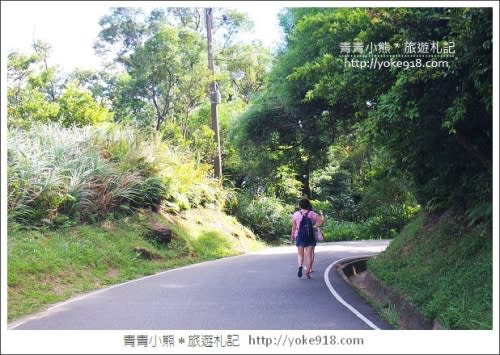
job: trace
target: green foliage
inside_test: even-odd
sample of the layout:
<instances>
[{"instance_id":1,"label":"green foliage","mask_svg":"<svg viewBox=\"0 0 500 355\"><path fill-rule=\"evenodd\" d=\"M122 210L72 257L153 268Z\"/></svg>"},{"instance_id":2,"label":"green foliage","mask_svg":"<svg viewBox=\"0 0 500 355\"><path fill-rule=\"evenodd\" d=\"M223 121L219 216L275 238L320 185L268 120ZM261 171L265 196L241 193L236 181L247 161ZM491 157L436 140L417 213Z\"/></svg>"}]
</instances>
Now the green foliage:
<instances>
[{"instance_id":1,"label":"green foliage","mask_svg":"<svg viewBox=\"0 0 500 355\"><path fill-rule=\"evenodd\" d=\"M41 79L42 75L45 79L47 70L40 68L42 60L40 54L34 53L29 56L15 52L11 52L8 56L8 85L7 94L8 102L7 107L9 127L28 127L32 121L49 122L57 119L59 112L59 106L55 100L47 95L47 80ZM52 77L54 72L51 72Z\"/></svg>"},{"instance_id":2,"label":"green foliage","mask_svg":"<svg viewBox=\"0 0 500 355\"><path fill-rule=\"evenodd\" d=\"M238 147L239 159L241 163L239 167L241 179L245 183L245 187L257 193L264 191L266 195L273 196L289 202L302 194L305 185L304 176L301 172L310 162L308 152L301 150L294 149L294 142L290 142L289 134L293 134L295 123L287 124L288 116L279 105L271 100L264 99L255 103L235 122L230 134L231 144Z\"/></svg>"},{"instance_id":3,"label":"green foliage","mask_svg":"<svg viewBox=\"0 0 500 355\"><path fill-rule=\"evenodd\" d=\"M103 28L100 32L94 47L97 53L105 53L115 48L118 48L117 61L126 63L131 52L141 43L148 32L145 24L137 18L144 14L142 9L133 7L118 7L112 9L112 13L102 17L99 21L99 25Z\"/></svg>"},{"instance_id":4,"label":"green foliage","mask_svg":"<svg viewBox=\"0 0 500 355\"><path fill-rule=\"evenodd\" d=\"M66 127L73 125L82 126L96 124L113 119L111 114L107 108L97 102L88 90L77 86L77 80L64 84L58 84L61 80L55 68L47 65L50 46L39 42L34 42L34 49L36 53L29 57L15 52L9 54L8 121L8 127L28 128L34 122L44 123L57 122Z\"/></svg>"},{"instance_id":5,"label":"green foliage","mask_svg":"<svg viewBox=\"0 0 500 355\"><path fill-rule=\"evenodd\" d=\"M324 237L324 241L343 241L356 240L360 239L356 223L345 221L339 221L326 217L325 224L321 227Z\"/></svg>"},{"instance_id":6,"label":"green foliage","mask_svg":"<svg viewBox=\"0 0 500 355\"><path fill-rule=\"evenodd\" d=\"M59 105L56 103L47 101L42 93L34 89L24 89L15 94L12 89L8 88L8 127L29 127L30 123L36 121L44 123L56 120L59 112Z\"/></svg>"},{"instance_id":7,"label":"green foliage","mask_svg":"<svg viewBox=\"0 0 500 355\"><path fill-rule=\"evenodd\" d=\"M224 9L224 21L216 21L214 28L214 35L217 39L224 38L222 47L220 41L215 40L214 50L220 72L212 79L206 63L206 52L205 30L199 21L205 9L168 7L153 9L148 16L141 9L116 8L108 15L103 17L100 22L102 28L96 46L100 53L111 51L116 57L116 61L122 64L127 73L116 78L116 85L109 93L116 120L136 123L143 127L153 126L158 130L166 129L167 134L181 134L183 139L188 139L188 145L194 136L197 140L208 138L204 132L199 130L199 113L205 113L203 125L209 125L210 111L206 112L208 82L213 79L217 81L225 103L241 100L247 100L263 86L263 76L270 61L270 55L264 47L255 45L249 46L234 45L233 40L235 34L252 26L246 15L233 10ZM221 136L225 138L224 111L220 107ZM236 72L244 72L242 80L237 80L230 75ZM213 9L217 14L221 9ZM199 157L205 161L207 157Z\"/></svg>"},{"instance_id":8,"label":"green foliage","mask_svg":"<svg viewBox=\"0 0 500 355\"><path fill-rule=\"evenodd\" d=\"M215 231L208 231L201 234L196 240L191 242L191 244L195 250L197 250L202 257L211 259L211 258L228 256L234 254L234 250L232 250L232 244L222 233Z\"/></svg>"},{"instance_id":9,"label":"green foliage","mask_svg":"<svg viewBox=\"0 0 500 355\"><path fill-rule=\"evenodd\" d=\"M386 151L380 150L368 149L366 145L358 140L343 138L330 148L328 157L329 163L325 168L316 170L311 179L312 185L318 199L328 203L325 207L325 213L328 219L334 219L333 224L327 224L328 234L332 234L333 240L370 239L384 239L393 238L420 208L417 204L412 192L412 186L408 177L397 171L390 171L392 163Z\"/></svg>"},{"instance_id":10,"label":"green foliage","mask_svg":"<svg viewBox=\"0 0 500 355\"><path fill-rule=\"evenodd\" d=\"M492 143L491 96L491 9L441 8L381 8L373 9L321 8L291 9L282 12L282 21L286 34L286 46L278 53L268 80L267 88L238 121L232 136L240 151L245 180L257 186L254 190L272 191L276 181L272 177L279 167L286 167L291 179L301 182L304 194L330 203L329 220L356 222L352 238L392 238L422 206L433 211L461 205L468 211L471 224L490 220ZM363 70L346 64L341 52L342 43L378 43L383 41L389 43L394 52L395 45L411 41L433 41L443 46L445 41L452 42L457 51L447 68L393 68L385 70Z\"/></svg>"},{"instance_id":11,"label":"green foliage","mask_svg":"<svg viewBox=\"0 0 500 355\"><path fill-rule=\"evenodd\" d=\"M385 320L387 320L391 325L393 329L401 329L398 322L399 318L399 313L398 313L395 305L391 303L387 303L389 304L383 306L380 310L381 315L383 316Z\"/></svg>"},{"instance_id":12,"label":"green foliage","mask_svg":"<svg viewBox=\"0 0 500 355\"><path fill-rule=\"evenodd\" d=\"M67 127L73 125L80 127L88 125L93 125L107 121L111 121L113 115L105 108L96 103L89 92L77 88L76 84L73 83L68 85L63 93L58 99L58 103L60 108L58 118L61 125Z\"/></svg>"},{"instance_id":13,"label":"green foliage","mask_svg":"<svg viewBox=\"0 0 500 355\"><path fill-rule=\"evenodd\" d=\"M211 124L211 108L209 103L205 103L190 115L187 129L185 135L182 139L178 138L176 141L187 147L196 154L198 160L205 163L213 164L214 154L216 150L215 134ZM219 130L221 142L221 151L224 175L232 178L237 172L239 161L236 148L228 139L229 132L238 116L247 109L247 104L243 101L235 98L234 100L220 103L217 108L218 112Z\"/></svg>"},{"instance_id":14,"label":"green foliage","mask_svg":"<svg viewBox=\"0 0 500 355\"><path fill-rule=\"evenodd\" d=\"M155 123L155 110L153 106L147 104L147 103L141 96L136 93L135 80L127 73L120 73L115 76L109 93L109 98L114 115L115 122L122 122L127 124L131 124L137 127L144 128L154 127Z\"/></svg>"},{"instance_id":15,"label":"green foliage","mask_svg":"<svg viewBox=\"0 0 500 355\"><path fill-rule=\"evenodd\" d=\"M144 45L138 46L130 57L126 67L129 74L133 79L134 96L143 98L155 109L156 119L156 128L158 131L165 120L180 120L181 127L186 127L189 113L201 104L205 97L205 89L208 84L208 70L204 56L206 45L199 34L189 30L164 27L145 41Z\"/></svg>"},{"instance_id":16,"label":"green foliage","mask_svg":"<svg viewBox=\"0 0 500 355\"><path fill-rule=\"evenodd\" d=\"M206 47L199 21L200 8L170 8L152 10L149 16L134 8L116 8L99 22L102 28L96 47L101 51L116 50L116 74L75 72L63 82L56 68L48 65L50 45L40 42L34 43L32 55L8 54L8 194L9 226L32 227L51 235L43 226L66 228L82 222L112 221L145 208L162 208L185 217L193 208L228 209L265 241L275 244L289 239L292 205L302 193L313 198L313 208L325 211L326 223L323 228L326 241L392 238L423 208L431 214L425 224L419 216L373 265L385 280L411 295L429 317L436 317L450 329L491 329L491 261L492 175L492 10L488 8L293 8L282 11L281 20L287 40L276 56L269 73L270 53L260 45L233 44L233 35L250 24L241 13L226 11L227 20L215 25L215 36L225 40L224 47L215 48L219 72L211 79L206 67ZM447 68L393 68L386 70L364 70L348 66L340 52L342 43L383 41L393 46L409 41L453 42L456 53ZM25 240L19 237L21 248L13 268L28 272L9 274L9 286L18 287L24 277L58 269L61 252L44 248L53 241L29 231ZM179 220L174 231L191 237L173 246L180 256L193 255L208 259L235 252L229 238L213 228L200 230ZM209 79L218 81L222 96L219 112L225 185L239 187L239 195L210 177L214 146L206 90ZM61 250L100 273L110 260L93 255L86 242L102 246L93 228L82 226L78 233L86 237L61 242ZM433 218L451 206L461 208L456 218L442 217L434 230ZM147 264L127 265L131 276L155 270ZM34 292L50 295L40 303L55 302L54 291L44 286L25 297L31 300ZM203 225L210 219L200 213L195 226ZM110 119L137 127L106 124ZM31 254L30 244L39 241L41 247ZM79 270L75 279L85 279L87 275ZM43 254L54 263L40 262Z\"/></svg>"},{"instance_id":17,"label":"green foliage","mask_svg":"<svg viewBox=\"0 0 500 355\"><path fill-rule=\"evenodd\" d=\"M417 305L427 318L431 320L438 319L446 329L492 329L492 249L491 230L487 233L479 226L467 227L462 214L450 211L439 214L430 214L422 213L415 219L397 236L384 253L369 261L368 266L375 274L389 286L408 296L413 303Z\"/></svg>"},{"instance_id":18,"label":"green foliage","mask_svg":"<svg viewBox=\"0 0 500 355\"><path fill-rule=\"evenodd\" d=\"M249 45L242 45L236 44L231 46L223 47L217 55L218 62L220 66L221 74L219 74L217 79L219 84L223 102L230 102L237 99L241 99L247 104L266 88L265 77L271 65L271 53L267 48L257 43Z\"/></svg>"},{"instance_id":19,"label":"green foliage","mask_svg":"<svg viewBox=\"0 0 500 355\"><path fill-rule=\"evenodd\" d=\"M374 141L387 147L395 159L396 166L414 176L419 202L431 201L442 208L457 204L469 205L473 200L488 200L491 172L491 121L491 109L487 83L491 78L491 57L490 53L491 31L491 9L448 9L434 12L430 10L401 14L403 22L410 16L427 17L426 25L414 27L408 24L408 33L403 38L411 35L413 31L423 31L428 26L445 39L454 42L457 49L455 60L450 61L449 69L428 68L420 70L394 72L394 85L380 96L366 124ZM485 176L483 193L471 194L470 178L480 176ZM471 30L470 23L476 23L475 29ZM468 51L474 53L473 59ZM451 94L442 95L443 91Z\"/></svg>"},{"instance_id":20,"label":"green foliage","mask_svg":"<svg viewBox=\"0 0 500 355\"><path fill-rule=\"evenodd\" d=\"M196 207L213 207L219 209L223 208L227 199L231 194L230 190L223 190L218 181L209 177L211 173L211 167L194 159L191 151L185 147L179 146L171 140L164 141L160 135L153 131L135 131L131 129L123 129L119 126L112 126L97 131L95 144L99 145L118 165L124 172L133 169L140 169L144 177L152 177L154 181L160 180L165 187L161 200L165 200L166 207L174 211Z\"/></svg>"},{"instance_id":21,"label":"green foliage","mask_svg":"<svg viewBox=\"0 0 500 355\"><path fill-rule=\"evenodd\" d=\"M403 221L397 218L399 216L387 215L375 215L377 216L370 217L359 226L358 231L359 239L365 240L366 239L391 239L395 237L400 228L404 226L404 219Z\"/></svg>"},{"instance_id":22,"label":"green foliage","mask_svg":"<svg viewBox=\"0 0 500 355\"><path fill-rule=\"evenodd\" d=\"M272 196L276 196L277 198L282 199L287 202L291 203L295 202L297 196L301 195L303 184L296 179L297 174L292 168L286 165L282 165L277 167L273 174L270 177L270 181L268 184L267 193Z\"/></svg>"},{"instance_id":23,"label":"green foliage","mask_svg":"<svg viewBox=\"0 0 500 355\"><path fill-rule=\"evenodd\" d=\"M487 202L483 202L476 205L468 209L465 214L468 222L469 222L467 226L470 227L474 225L479 224L483 226L487 225L490 223L492 216L492 211L493 213L491 200Z\"/></svg>"},{"instance_id":24,"label":"green foliage","mask_svg":"<svg viewBox=\"0 0 500 355\"><path fill-rule=\"evenodd\" d=\"M29 225L45 223L56 226L69 220L60 217L67 216L77 222L107 218L111 214L130 213L136 208L157 206L163 203L169 208L176 210L202 206L222 209L232 191L223 189L218 182L208 177L210 173L209 166L194 161L189 151L176 149L161 141L155 132L148 133L114 125L78 128L62 128L55 125L33 125L29 131L11 130L9 136L8 163L8 193L9 219Z\"/></svg>"},{"instance_id":25,"label":"green foliage","mask_svg":"<svg viewBox=\"0 0 500 355\"><path fill-rule=\"evenodd\" d=\"M290 206L284 206L283 202L276 198L264 196L256 196L243 192L237 196L238 202L233 213L241 223L249 228L264 241L271 243L279 243L289 239L291 230L291 218L293 210Z\"/></svg>"},{"instance_id":26,"label":"green foliage","mask_svg":"<svg viewBox=\"0 0 500 355\"><path fill-rule=\"evenodd\" d=\"M408 221L404 219L398 214L392 214L389 212L376 214L362 221L357 222L353 222L342 220L336 220L326 216L326 221L322 229L326 241L368 240L373 239L393 239Z\"/></svg>"}]
</instances>

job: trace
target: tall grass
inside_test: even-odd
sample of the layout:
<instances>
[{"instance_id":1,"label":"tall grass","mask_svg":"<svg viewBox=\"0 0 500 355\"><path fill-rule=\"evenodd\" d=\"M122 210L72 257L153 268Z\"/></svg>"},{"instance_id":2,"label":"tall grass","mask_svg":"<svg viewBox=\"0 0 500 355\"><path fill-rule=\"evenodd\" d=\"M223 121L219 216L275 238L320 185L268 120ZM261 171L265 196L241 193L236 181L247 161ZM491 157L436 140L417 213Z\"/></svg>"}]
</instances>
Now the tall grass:
<instances>
[{"instance_id":1,"label":"tall grass","mask_svg":"<svg viewBox=\"0 0 500 355\"><path fill-rule=\"evenodd\" d=\"M219 182L210 177L210 168L205 164L198 163L187 149L182 150L161 140L160 136L155 131L139 131L132 128L111 124L94 127L64 128L54 124L35 124L27 130L13 129L8 132L8 200L9 220L26 225L59 225L65 223L100 220L116 214L129 213L137 208L157 206L162 204L169 209L178 211L192 207L207 206L222 208L230 192L224 191Z\"/></svg>"},{"instance_id":2,"label":"tall grass","mask_svg":"<svg viewBox=\"0 0 500 355\"><path fill-rule=\"evenodd\" d=\"M250 231L221 211L231 193L224 190L220 182L212 178L210 167L196 160L188 149L179 147L166 141L155 131L137 130L129 127L112 124L80 128L63 128L56 125L35 124L27 130L13 129L8 132L8 203L9 233L8 267L9 319L15 319L78 293L178 266L258 249L263 246ZM150 225L157 222L164 224L173 231L172 241L165 247L145 237L150 231ZM145 249L156 256L154 260L141 258L136 249ZM161 207L161 212L179 212L154 214L149 211Z\"/></svg>"}]
</instances>

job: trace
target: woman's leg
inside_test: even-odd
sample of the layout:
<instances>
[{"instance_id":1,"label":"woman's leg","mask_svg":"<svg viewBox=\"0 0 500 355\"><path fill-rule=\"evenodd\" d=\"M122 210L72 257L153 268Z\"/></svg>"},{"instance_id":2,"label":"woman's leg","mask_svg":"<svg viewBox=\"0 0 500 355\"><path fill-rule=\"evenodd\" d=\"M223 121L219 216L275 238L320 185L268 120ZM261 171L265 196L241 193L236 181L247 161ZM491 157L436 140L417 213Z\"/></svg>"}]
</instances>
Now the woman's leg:
<instances>
[{"instance_id":1,"label":"woman's leg","mask_svg":"<svg viewBox=\"0 0 500 355\"><path fill-rule=\"evenodd\" d=\"M314 245L311 247L312 249L311 255L312 254L311 260L312 258L311 265L309 271L310 272L314 271L312 269L312 267L314 262L315 256L315 245Z\"/></svg>"},{"instance_id":2,"label":"woman's leg","mask_svg":"<svg viewBox=\"0 0 500 355\"><path fill-rule=\"evenodd\" d=\"M303 246L299 246L298 248L297 246L298 252L298 266L303 266L304 262L304 254L305 248Z\"/></svg>"},{"instance_id":3,"label":"woman's leg","mask_svg":"<svg viewBox=\"0 0 500 355\"><path fill-rule=\"evenodd\" d=\"M298 255L298 268L299 266L298 273L298 277L302 277L302 269L304 261L304 248L303 246L299 246L297 247Z\"/></svg>"},{"instance_id":4,"label":"woman's leg","mask_svg":"<svg viewBox=\"0 0 500 355\"><path fill-rule=\"evenodd\" d=\"M313 246L307 246L309 247L305 247L304 256L306 263L306 273L308 278L310 278L309 274L312 267L313 257L313 253L312 255L313 250Z\"/></svg>"}]
</instances>

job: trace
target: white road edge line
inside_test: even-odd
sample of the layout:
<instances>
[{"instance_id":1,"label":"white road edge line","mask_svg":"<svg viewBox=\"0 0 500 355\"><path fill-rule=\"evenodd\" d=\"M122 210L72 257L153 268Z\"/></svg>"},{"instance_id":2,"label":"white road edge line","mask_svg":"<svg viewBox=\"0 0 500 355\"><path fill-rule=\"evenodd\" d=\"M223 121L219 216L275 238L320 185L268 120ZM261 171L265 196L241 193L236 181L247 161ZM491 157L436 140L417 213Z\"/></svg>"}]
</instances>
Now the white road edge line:
<instances>
[{"instance_id":1,"label":"white road edge line","mask_svg":"<svg viewBox=\"0 0 500 355\"><path fill-rule=\"evenodd\" d=\"M366 324L370 327L375 330L381 330L379 328L363 315L350 304L343 299L336 291L331 284L328 276L331 268L341 261L348 259L352 259L352 257L347 257L338 260L330 264L327 268L324 273L324 280L328 288L332 294L337 300L339 302L352 312ZM359 257L364 257L363 255Z\"/></svg>"},{"instance_id":2,"label":"white road edge line","mask_svg":"<svg viewBox=\"0 0 500 355\"><path fill-rule=\"evenodd\" d=\"M180 267L162 271L160 271L154 274L144 276L117 284L112 285L99 289L91 291L78 295L66 300L58 302L49 306L45 309L17 320L7 325L7 330L13 330L22 325L30 321L42 318L48 315L59 308L64 306L101 293L132 283L155 277L161 276L163 274L179 270L192 268L201 266L207 263L214 263L219 262L225 259L240 257L242 255L237 255L224 258L205 261Z\"/></svg>"}]
</instances>

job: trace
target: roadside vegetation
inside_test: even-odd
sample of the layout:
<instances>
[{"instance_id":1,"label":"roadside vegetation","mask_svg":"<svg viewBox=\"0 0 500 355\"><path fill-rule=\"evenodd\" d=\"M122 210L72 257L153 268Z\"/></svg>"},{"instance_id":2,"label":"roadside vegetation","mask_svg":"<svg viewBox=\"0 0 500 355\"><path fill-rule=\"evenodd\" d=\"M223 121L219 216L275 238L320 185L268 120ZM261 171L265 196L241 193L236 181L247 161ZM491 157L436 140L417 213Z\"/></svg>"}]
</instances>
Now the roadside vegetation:
<instances>
[{"instance_id":1,"label":"roadside vegetation","mask_svg":"<svg viewBox=\"0 0 500 355\"><path fill-rule=\"evenodd\" d=\"M254 234L231 217L220 211L203 209L187 211L176 215L153 213L149 210L139 210L132 215L90 224L82 224L52 229L46 227L29 229L16 225L9 227L8 261L8 320L11 321L41 310L55 303L66 300L79 294L174 268L219 258L260 250L266 246ZM170 242L166 245L151 237L151 225L160 225L172 230L173 234Z\"/></svg>"},{"instance_id":2,"label":"roadside vegetation","mask_svg":"<svg viewBox=\"0 0 500 355\"><path fill-rule=\"evenodd\" d=\"M419 308L426 319L437 320L446 329L492 329L493 321L493 292L491 284L483 281L493 278L493 262L491 234L491 224L465 225L459 212L449 210L440 213L428 214L421 214L405 228L401 234L391 243L386 251L377 257L368 261L368 267L383 282L399 292Z\"/></svg>"}]
</instances>

